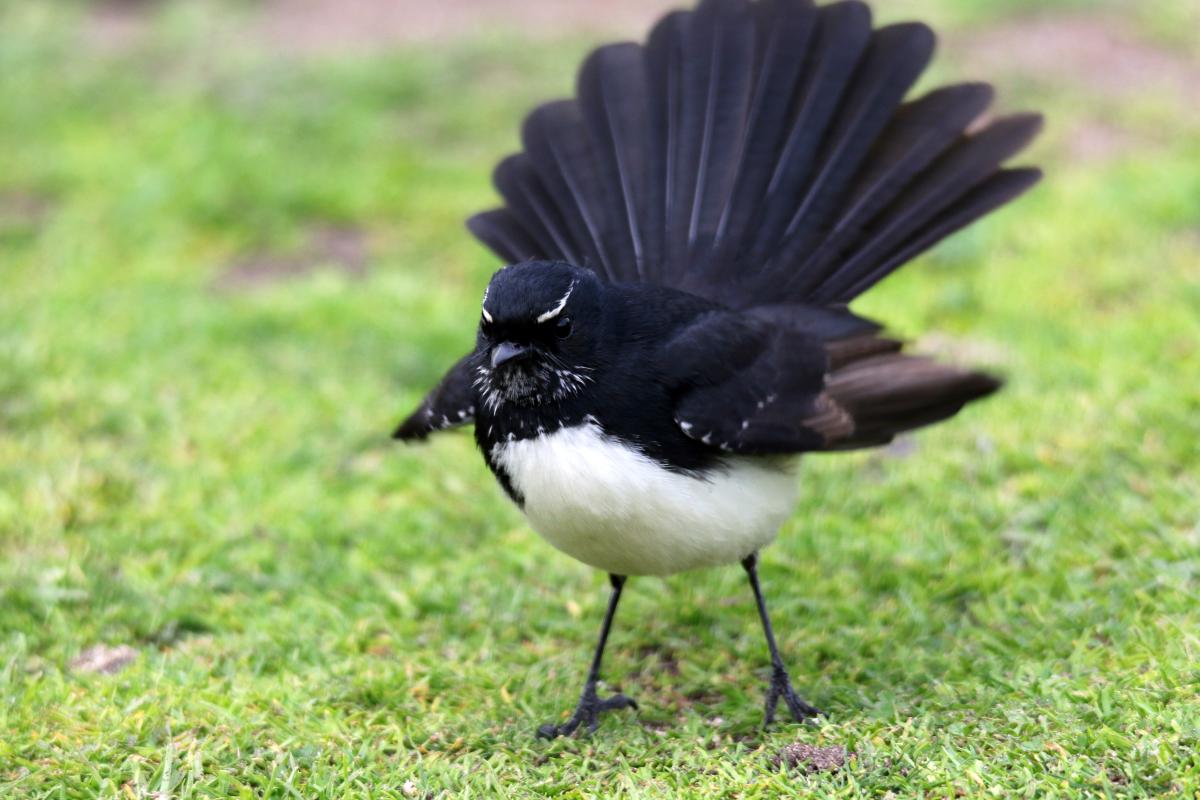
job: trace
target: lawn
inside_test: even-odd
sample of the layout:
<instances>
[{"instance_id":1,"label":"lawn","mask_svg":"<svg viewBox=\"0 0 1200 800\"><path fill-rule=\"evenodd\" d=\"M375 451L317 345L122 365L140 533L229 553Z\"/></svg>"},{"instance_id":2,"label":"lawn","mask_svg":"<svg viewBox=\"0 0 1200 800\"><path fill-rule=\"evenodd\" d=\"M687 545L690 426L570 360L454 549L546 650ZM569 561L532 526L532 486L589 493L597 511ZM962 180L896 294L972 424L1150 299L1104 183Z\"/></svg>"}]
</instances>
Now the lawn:
<instances>
[{"instance_id":1,"label":"lawn","mask_svg":"<svg viewBox=\"0 0 1200 800\"><path fill-rule=\"evenodd\" d=\"M750 593L738 567L629 584L607 655L606 678L640 701L641 711L608 715L594 737L538 742L533 730L573 707L607 595L605 577L551 550L505 501L465 433L409 450L388 439L391 428L471 341L482 288L497 263L461 229L464 216L493 202L489 167L516 144L516 124L531 101L566 90L587 37L442 41L369 53L274 57L248 38L223 37L242 10L185 4L164 14L137 47L97 46L71 4L0 3L0 798L290 798L1200 796L1200 94L1200 59L1191 4L1160 0L1138 6L1068 2L1029 20L1030 2L922 0L912 6L950 33L935 78L987 77L999 83L1004 107L1047 110L1050 127L1031 157L1049 172L1038 191L900 273L855 305L929 352L993 368L1009 378L1003 394L883 452L808 459L802 471L802 502L761 566L779 637L798 688L830 717L818 726L760 727L767 660ZM800 742L827 757L789 767L784 748ZM1036 52L1032 29L1067 43L1058 57ZM1105 64L1077 61L1091 51L1113 55Z\"/></svg>"}]
</instances>

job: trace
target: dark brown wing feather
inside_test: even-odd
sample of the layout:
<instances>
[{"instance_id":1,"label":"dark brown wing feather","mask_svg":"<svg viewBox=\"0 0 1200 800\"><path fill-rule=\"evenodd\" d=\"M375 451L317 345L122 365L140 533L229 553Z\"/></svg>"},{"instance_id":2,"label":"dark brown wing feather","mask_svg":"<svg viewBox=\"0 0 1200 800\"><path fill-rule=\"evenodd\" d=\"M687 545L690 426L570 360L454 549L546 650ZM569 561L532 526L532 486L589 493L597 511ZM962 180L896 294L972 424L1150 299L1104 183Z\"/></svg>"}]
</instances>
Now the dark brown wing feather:
<instances>
[{"instance_id":1,"label":"dark brown wing feather","mask_svg":"<svg viewBox=\"0 0 1200 800\"><path fill-rule=\"evenodd\" d=\"M824 393L832 405L843 411L853 424L848 430L844 428L833 431L826 441L826 450L850 450L886 444L899 434L944 420L954 415L966 404L992 394L1002 386L1002 381L992 375L938 363L928 358L902 353L898 341L872 336L863 336L829 343L830 371L826 379Z\"/></svg>"}]
</instances>

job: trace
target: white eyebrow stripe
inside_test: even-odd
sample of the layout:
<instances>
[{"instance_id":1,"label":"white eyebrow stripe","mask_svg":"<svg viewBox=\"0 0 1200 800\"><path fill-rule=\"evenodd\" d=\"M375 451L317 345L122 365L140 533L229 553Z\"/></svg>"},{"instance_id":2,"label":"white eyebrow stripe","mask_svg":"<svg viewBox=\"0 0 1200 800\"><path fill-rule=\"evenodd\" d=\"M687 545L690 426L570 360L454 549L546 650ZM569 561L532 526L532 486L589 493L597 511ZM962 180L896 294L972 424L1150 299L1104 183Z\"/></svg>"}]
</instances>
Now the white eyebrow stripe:
<instances>
[{"instance_id":1,"label":"white eyebrow stripe","mask_svg":"<svg viewBox=\"0 0 1200 800\"><path fill-rule=\"evenodd\" d=\"M484 289L484 299L480 300L479 303L480 307L484 310L484 320L491 324L492 318L492 314L487 312L487 293L492 290L492 284L488 283Z\"/></svg>"},{"instance_id":2,"label":"white eyebrow stripe","mask_svg":"<svg viewBox=\"0 0 1200 800\"><path fill-rule=\"evenodd\" d=\"M573 280L565 294L558 302L554 308L538 316L536 321L540 324L548 321L556 317L561 313L569 299L577 283Z\"/></svg>"},{"instance_id":3,"label":"white eyebrow stripe","mask_svg":"<svg viewBox=\"0 0 1200 800\"><path fill-rule=\"evenodd\" d=\"M483 319L489 323L493 322L493 318L486 308L486 304L490 290L490 282L486 288L481 302L482 312Z\"/></svg>"}]
</instances>

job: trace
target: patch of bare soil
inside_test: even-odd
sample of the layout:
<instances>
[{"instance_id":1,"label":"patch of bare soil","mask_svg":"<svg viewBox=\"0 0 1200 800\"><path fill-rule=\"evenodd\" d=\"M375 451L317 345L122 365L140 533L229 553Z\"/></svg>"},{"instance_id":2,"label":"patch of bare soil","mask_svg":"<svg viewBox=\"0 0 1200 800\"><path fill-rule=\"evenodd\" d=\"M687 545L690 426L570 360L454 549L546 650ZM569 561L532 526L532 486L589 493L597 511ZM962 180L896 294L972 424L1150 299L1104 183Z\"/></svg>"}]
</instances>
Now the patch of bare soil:
<instances>
[{"instance_id":1,"label":"patch of bare soil","mask_svg":"<svg viewBox=\"0 0 1200 800\"><path fill-rule=\"evenodd\" d=\"M1149 93L1172 95L1192 106L1200 102L1200 62L1142 39L1133 32L1129 23L1116 17L1080 13L1071 15L1049 15L1024 18L961 37L948 43L947 52L972 72L985 76L1017 75L1039 83L1069 84L1074 88L1111 97L1129 97Z\"/></svg>"},{"instance_id":2,"label":"patch of bare soil","mask_svg":"<svg viewBox=\"0 0 1200 800\"><path fill-rule=\"evenodd\" d=\"M784 766L791 770L801 770L809 773L838 771L845 766L848 760L855 757L844 748L836 745L822 747L803 743L794 743L781 748L771 761L775 767Z\"/></svg>"},{"instance_id":3,"label":"patch of bare soil","mask_svg":"<svg viewBox=\"0 0 1200 800\"><path fill-rule=\"evenodd\" d=\"M279 53L313 54L376 50L399 45L474 36L482 37L501 29L537 37L548 37L574 32L613 36L641 36L663 12L684 4L671 0L617 0L565 2L561 0L268 0L252 12L250 28L237 31L236 36L248 38ZM106 0L93 7L88 34L90 40L105 49L122 49L136 44L148 30L148 21L164 3L151 0Z\"/></svg>"},{"instance_id":4,"label":"patch of bare soil","mask_svg":"<svg viewBox=\"0 0 1200 800\"><path fill-rule=\"evenodd\" d=\"M7 230L37 228L51 211L53 204L49 197L26 191L0 191L0 233Z\"/></svg>"},{"instance_id":5,"label":"patch of bare soil","mask_svg":"<svg viewBox=\"0 0 1200 800\"><path fill-rule=\"evenodd\" d=\"M221 36L292 55L358 52L465 37L482 37L501 29L535 37L552 37L574 32L602 41L612 38L642 38L656 19L669 9L691 5L685 0L443 0L266 0L251 10L246 24L221 26ZM963 74L1006 84L1018 79L1036 87L1075 92L1118 104L1145 95L1172 99L1186 109L1200 106L1200 60L1141 39L1128 21L1113 13L1084 13L1024 16L973 31L944 37L945 58ZM1157 131L1139 129L1098 111L1066 132L1072 161L1089 163L1110 159L1154 143ZM161 0L103 0L95 5L88 37L104 49L124 49L137 44L148 29L147 21L166 4Z\"/></svg>"},{"instance_id":6,"label":"patch of bare soil","mask_svg":"<svg viewBox=\"0 0 1200 800\"><path fill-rule=\"evenodd\" d=\"M966 74L1002 82L1016 78L1033 86L1060 90L1064 88L1109 104L1123 104L1144 97L1164 98L1188 109L1200 105L1200 60L1141 39L1129 23L1111 15L1082 14L1044 15L1020 19L950 40L946 47L949 58L959 64ZM1097 108L1097 114L1067 131L1072 160L1088 163L1106 160L1138 149L1154 142L1156 131L1137 129L1126 121L1099 117L1104 112Z\"/></svg>"},{"instance_id":7,"label":"patch of bare soil","mask_svg":"<svg viewBox=\"0 0 1200 800\"><path fill-rule=\"evenodd\" d=\"M431 2L427 0L272 0L264 5L260 26L261 36L272 45L289 50L306 52L366 48L407 42L436 40L460 36L482 36L499 28L534 35L553 35L571 31L614 33L639 36L661 13L680 4L671 0L606 0L602 2L566 2L559 0L446 0Z\"/></svg>"},{"instance_id":8,"label":"patch of bare soil","mask_svg":"<svg viewBox=\"0 0 1200 800\"><path fill-rule=\"evenodd\" d=\"M106 674L113 674L122 670L138 657L138 651L127 645L122 645L114 647L102 644L98 644L85 649L74 659L70 662L69 667L71 671L81 673Z\"/></svg>"},{"instance_id":9,"label":"patch of bare soil","mask_svg":"<svg viewBox=\"0 0 1200 800\"><path fill-rule=\"evenodd\" d=\"M318 269L329 268L355 278L361 277L366 273L369 256L369 242L365 233L357 228L328 226L314 229L308 233L306 244L297 251L289 253L260 252L248 254L233 261L215 281L214 288L223 291L245 291L273 283L307 275Z\"/></svg>"}]
</instances>

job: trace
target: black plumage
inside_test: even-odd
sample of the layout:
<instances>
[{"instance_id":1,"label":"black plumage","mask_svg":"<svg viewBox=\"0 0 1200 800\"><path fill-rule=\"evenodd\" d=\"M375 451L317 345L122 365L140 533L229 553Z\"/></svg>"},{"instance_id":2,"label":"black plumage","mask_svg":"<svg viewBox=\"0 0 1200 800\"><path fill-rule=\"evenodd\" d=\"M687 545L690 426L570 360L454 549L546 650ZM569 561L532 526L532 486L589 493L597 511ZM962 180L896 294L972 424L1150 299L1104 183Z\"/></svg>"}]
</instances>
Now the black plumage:
<instances>
[{"instance_id":1,"label":"black plumage","mask_svg":"<svg viewBox=\"0 0 1200 800\"><path fill-rule=\"evenodd\" d=\"M909 354L876 323L848 311L848 304L903 264L1030 188L1041 176L1037 169L1005 166L1040 130L1040 116L1020 113L979 124L994 96L987 83L963 83L905 99L932 58L936 37L925 24L907 23L875 29L867 5L851 0L818 6L807 0L703 0L695 10L670 13L653 28L645 44L625 42L597 48L580 69L576 97L538 106L522 126L522 151L499 162L493 180L505 205L469 219L469 229L510 266L494 275L485 294L477 343L396 432L398 439L420 439L437 430L474 422L477 442L505 490L559 547L614 574L609 613L580 707L567 725L547 728L553 734L593 725L599 711L632 705L627 698L598 699L595 688L599 658L626 574L654 574L739 559L750 574L773 658L767 721L781 698L798 719L816 712L793 693L775 645L755 571L757 545L741 553L726 520L689 538L668 519L705 503L734 519L742 491L748 504L774 502L759 492L794 454L878 446L904 432L945 419L1001 386L992 376ZM573 520L584 516L598 526L595 536L575 529ZM574 488L555 482L585 465ZM654 512L626 507L630 496Z\"/></svg>"}]
</instances>

